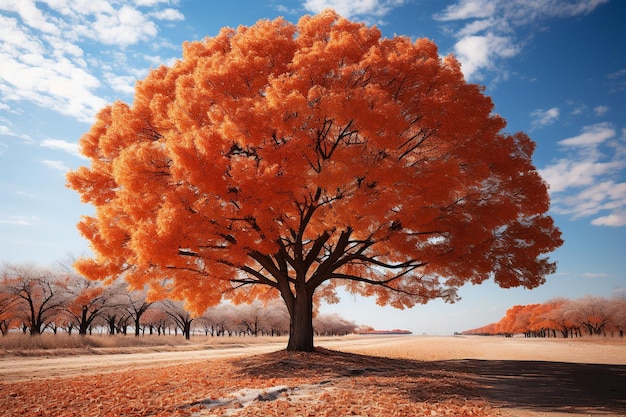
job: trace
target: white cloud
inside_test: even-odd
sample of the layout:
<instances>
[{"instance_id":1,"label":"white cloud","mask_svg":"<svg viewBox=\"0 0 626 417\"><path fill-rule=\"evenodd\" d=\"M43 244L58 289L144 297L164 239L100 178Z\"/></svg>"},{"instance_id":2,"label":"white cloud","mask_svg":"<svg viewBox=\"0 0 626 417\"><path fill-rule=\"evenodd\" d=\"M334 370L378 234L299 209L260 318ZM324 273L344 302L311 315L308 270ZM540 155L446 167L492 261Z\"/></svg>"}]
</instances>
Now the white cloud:
<instances>
[{"instance_id":1,"label":"white cloud","mask_svg":"<svg viewBox=\"0 0 626 417\"><path fill-rule=\"evenodd\" d=\"M552 4L541 5L541 2L537 2L539 7L543 7L546 12L552 12L553 16L566 17L571 17L590 13L597 7L608 2L610 0L579 0L575 1L565 0L554 0L546 2Z\"/></svg>"},{"instance_id":2,"label":"white cloud","mask_svg":"<svg viewBox=\"0 0 626 417\"><path fill-rule=\"evenodd\" d=\"M185 18L175 7L177 0L131 0L1 0L0 6L0 101L6 103L15 102L18 109L22 102L32 103L87 123L92 123L94 114L110 100L105 97L105 89L110 86L114 91L131 92L128 85L129 73L141 71L130 67L125 59L122 64L114 59L116 51L127 53L128 48L136 44L154 39L158 33L157 20L181 20ZM92 47L96 47L111 53L98 55L97 60L85 50ZM106 76L102 72L107 66L111 67ZM101 79L106 79L110 84L102 84ZM107 58L113 60L108 65Z\"/></svg>"},{"instance_id":3,"label":"white cloud","mask_svg":"<svg viewBox=\"0 0 626 417\"><path fill-rule=\"evenodd\" d=\"M96 20L93 24L93 29L92 36L104 44L125 46L148 40L156 36L158 32L156 24L148 19L148 17L132 7L124 5L116 13L108 15L98 15Z\"/></svg>"},{"instance_id":4,"label":"white cloud","mask_svg":"<svg viewBox=\"0 0 626 417\"><path fill-rule=\"evenodd\" d=\"M149 14L153 17L158 20L180 21L184 20L184 15L176 9L168 8Z\"/></svg>"},{"instance_id":5,"label":"white cloud","mask_svg":"<svg viewBox=\"0 0 626 417\"><path fill-rule=\"evenodd\" d=\"M135 0L135 4L138 6L148 6L150 7L159 5L161 3L166 3L166 4L170 3L170 0Z\"/></svg>"},{"instance_id":6,"label":"white cloud","mask_svg":"<svg viewBox=\"0 0 626 417\"><path fill-rule=\"evenodd\" d=\"M610 214L606 216L601 216L591 221L592 225L601 226L614 226L612 227L626 226L626 210L622 210Z\"/></svg>"},{"instance_id":7,"label":"white cloud","mask_svg":"<svg viewBox=\"0 0 626 417\"><path fill-rule=\"evenodd\" d=\"M492 27L496 24L495 20L490 18L490 19L477 20L464 26L457 34L457 38L458 37L462 39L466 37L478 34Z\"/></svg>"},{"instance_id":8,"label":"white cloud","mask_svg":"<svg viewBox=\"0 0 626 417\"><path fill-rule=\"evenodd\" d=\"M540 127L547 126L555 122L559 118L560 112L559 108L554 107L547 110L538 109L532 112L531 116L533 119L532 123L533 127Z\"/></svg>"},{"instance_id":9,"label":"white cloud","mask_svg":"<svg viewBox=\"0 0 626 417\"><path fill-rule=\"evenodd\" d=\"M522 1L486 0L458 0L433 16L437 20L444 22L450 26L460 22L460 28L452 29L458 40L454 47L466 78L482 79L484 71L502 71L498 63L507 58L517 55L523 48L523 42L517 32L520 28L536 22L553 18L566 18L590 13L600 5L608 2L608 0L544 0Z\"/></svg>"},{"instance_id":10,"label":"white cloud","mask_svg":"<svg viewBox=\"0 0 626 417\"><path fill-rule=\"evenodd\" d=\"M626 183L616 183L610 180L580 188L579 192L557 197L554 201L556 206L555 210L559 213L569 215L576 219L592 216L597 216L599 213L608 211L610 214L601 217L615 216L626 208ZM598 218L592 220L592 224L597 223Z\"/></svg>"},{"instance_id":11,"label":"white cloud","mask_svg":"<svg viewBox=\"0 0 626 417\"><path fill-rule=\"evenodd\" d=\"M10 136L19 138L23 140L28 143L32 143L33 142L31 138L28 135L24 134L20 134L13 132L11 128L7 126L3 125L0 125L0 136Z\"/></svg>"},{"instance_id":12,"label":"white cloud","mask_svg":"<svg viewBox=\"0 0 626 417\"><path fill-rule=\"evenodd\" d=\"M454 47L457 58L461 63L461 67L466 78L481 78L479 71L483 69L492 69L495 61L500 58L505 58L513 56L518 53L517 47L511 43L509 38L495 35L491 33L481 36L476 35L464 37L456 43Z\"/></svg>"},{"instance_id":13,"label":"white cloud","mask_svg":"<svg viewBox=\"0 0 626 417\"><path fill-rule=\"evenodd\" d=\"M111 87L115 91L132 96L134 93L134 86L137 78L133 76L126 76L118 75L108 72L104 74L104 75L107 82Z\"/></svg>"},{"instance_id":14,"label":"white cloud","mask_svg":"<svg viewBox=\"0 0 626 417\"><path fill-rule=\"evenodd\" d=\"M19 226L29 226L33 223L31 221L32 219L27 217L19 216L9 216L7 217L0 217L0 224L11 224Z\"/></svg>"},{"instance_id":15,"label":"white cloud","mask_svg":"<svg viewBox=\"0 0 626 417\"><path fill-rule=\"evenodd\" d=\"M30 27L35 28L42 32L60 36L60 28L52 22L48 21L41 11L42 10L37 9L35 2L31 0L4 0L2 5L0 7L3 10L13 12L18 14L24 23L26 25Z\"/></svg>"},{"instance_id":16,"label":"white cloud","mask_svg":"<svg viewBox=\"0 0 626 417\"><path fill-rule=\"evenodd\" d=\"M594 125L588 126L583 128L583 132L579 135L559 141L558 144L565 146L593 146L601 143L615 136L616 132L608 123L599 123Z\"/></svg>"},{"instance_id":17,"label":"white cloud","mask_svg":"<svg viewBox=\"0 0 626 417\"><path fill-rule=\"evenodd\" d=\"M36 199L39 197L35 194L30 193L23 191L18 191L20 190L14 192L14 194L18 196L27 198L32 199Z\"/></svg>"},{"instance_id":18,"label":"white cloud","mask_svg":"<svg viewBox=\"0 0 626 417\"><path fill-rule=\"evenodd\" d=\"M626 69L622 69L620 70L615 72L607 75L607 78L611 79L615 79L620 78L624 76L626 76Z\"/></svg>"},{"instance_id":19,"label":"white cloud","mask_svg":"<svg viewBox=\"0 0 626 417\"><path fill-rule=\"evenodd\" d=\"M17 225L25 226L32 225L38 218L34 216L16 216L0 214L0 224L4 224Z\"/></svg>"},{"instance_id":20,"label":"white cloud","mask_svg":"<svg viewBox=\"0 0 626 417\"><path fill-rule=\"evenodd\" d=\"M7 99L13 101L26 100L76 118L83 121L91 121L93 114L105 104L105 100L95 95L94 90L99 87L100 83L97 78L66 58L44 58L42 65L35 66L20 62L19 56L13 56L0 53L0 60L4 61L0 71L1 84L0 91Z\"/></svg>"},{"instance_id":21,"label":"white cloud","mask_svg":"<svg viewBox=\"0 0 626 417\"><path fill-rule=\"evenodd\" d=\"M592 279L605 278L610 277L610 275L605 273L594 273L588 272L582 274L582 277Z\"/></svg>"},{"instance_id":22,"label":"white cloud","mask_svg":"<svg viewBox=\"0 0 626 417\"><path fill-rule=\"evenodd\" d=\"M496 2L492 0L462 0L455 4L450 5L441 13L435 17L439 20L445 21L458 20L462 20L476 18L483 18L492 16L496 10Z\"/></svg>"},{"instance_id":23,"label":"white cloud","mask_svg":"<svg viewBox=\"0 0 626 417\"><path fill-rule=\"evenodd\" d=\"M61 171L65 172L69 171L70 168L66 166L64 162L63 161L53 160L42 160L41 163L52 169Z\"/></svg>"},{"instance_id":24,"label":"white cloud","mask_svg":"<svg viewBox=\"0 0 626 417\"><path fill-rule=\"evenodd\" d=\"M563 192L571 188L586 186L591 186L596 183L597 178L614 173L623 167L624 163L620 161L601 162L592 156L581 155L576 159L561 159L540 171L542 176L550 185L550 192L553 193Z\"/></svg>"},{"instance_id":25,"label":"white cloud","mask_svg":"<svg viewBox=\"0 0 626 417\"><path fill-rule=\"evenodd\" d=\"M275 8L278 12L286 14L290 14L299 13L296 9L291 9L281 4L279 4L275 6Z\"/></svg>"},{"instance_id":26,"label":"white cloud","mask_svg":"<svg viewBox=\"0 0 626 417\"><path fill-rule=\"evenodd\" d=\"M626 184L623 180L626 167L626 156L624 138L616 138L616 130L607 124L602 123L585 127L580 135L565 139L559 142L567 156L557 160L539 171L543 178L549 183L553 209L556 213L569 216L574 219L592 217L591 224L599 226L626 226Z\"/></svg>"},{"instance_id":27,"label":"white cloud","mask_svg":"<svg viewBox=\"0 0 626 417\"><path fill-rule=\"evenodd\" d=\"M358 16L364 17L371 16L379 18L385 16L392 10L404 4L408 0L355 0L351 1L339 0L306 0L303 5L306 10L314 13L318 13L329 7L345 18L352 18Z\"/></svg>"},{"instance_id":28,"label":"white cloud","mask_svg":"<svg viewBox=\"0 0 626 417\"><path fill-rule=\"evenodd\" d=\"M79 145L78 143L55 139L46 139L41 142L40 146L47 148L64 151L65 152L78 157L85 158L81 154L79 149Z\"/></svg>"},{"instance_id":29,"label":"white cloud","mask_svg":"<svg viewBox=\"0 0 626 417\"><path fill-rule=\"evenodd\" d=\"M595 114L600 117L604 116L609 110L609 107L604 105L600 105L593 108Z\"/></svg>"},{"instance_id":30,"label":"white cloud","mask_svg":"<svg viewBox=\"0 0 626 417\"><path fill-rule=\"evenodd\" d=\"M609 93L612 94L622 94L626 89L626 69L623 69L616 72L607 75L607 79L609 80L609 84L610 88Z\"/></svg>"},{"instance_id":31,"label":"white cloud","mask_svg":"<svg viewBox=\"0 0 626 417\"><path fill-rule=\"evenodd\" d=\"M157 56L143 55L143 59L154 67L159 67L160 65L173 66L176 61L180 59L180 57L173 57L165 58L161 56ZM141 74L135 74L138 76L145 76L145 72Z\"/></svg>"}]
</instances>

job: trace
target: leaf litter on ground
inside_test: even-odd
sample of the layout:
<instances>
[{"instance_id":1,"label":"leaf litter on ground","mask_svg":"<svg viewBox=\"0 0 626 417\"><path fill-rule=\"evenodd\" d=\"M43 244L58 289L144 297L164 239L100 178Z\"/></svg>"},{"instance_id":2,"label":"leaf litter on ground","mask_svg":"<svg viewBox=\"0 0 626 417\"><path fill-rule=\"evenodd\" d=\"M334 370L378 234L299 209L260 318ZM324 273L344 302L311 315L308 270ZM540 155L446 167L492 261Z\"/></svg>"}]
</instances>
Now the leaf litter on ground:
<instances>
[{"instance_id":1,"label":"leaf litter on ground","mask_svg":"<svg viewBox=\"0 0 626 417\"><path fill-rule=\"evenodd\" d=\"M0 408L6 417L17 416L49 417L56 416L188 416L192 417L215 416L419 416L448 416L473 417L500 416L499 412L480 396L481 386L470 374L448 370L434 362L367 356L318 348L314 353L278 351L273 353L237 359L207 360L186 364L99 374L43 379L11 383L0 383Z\"/></svg>"}]
</instances>

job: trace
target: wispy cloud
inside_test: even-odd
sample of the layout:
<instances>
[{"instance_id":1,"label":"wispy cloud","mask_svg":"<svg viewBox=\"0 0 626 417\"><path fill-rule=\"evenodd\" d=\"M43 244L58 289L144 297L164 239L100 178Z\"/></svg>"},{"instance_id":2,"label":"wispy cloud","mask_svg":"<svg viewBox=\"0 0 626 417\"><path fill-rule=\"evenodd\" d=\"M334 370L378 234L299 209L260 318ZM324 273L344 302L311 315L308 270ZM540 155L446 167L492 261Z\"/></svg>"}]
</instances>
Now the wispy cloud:
<instances>
[{"instance_id":1,"label":"wispy cloud","mask_svg":"<svg viewBox=\"0 0 626 417\"><path fill-rule=\"evenodd\" d=\"M28 193L30 192L20 191L15 191L15 193L14 194L18 196L30 199L35 199L39 198L36 194Z\"/></svg>"},{"instance_id":2,"label":"wispy cloud","mask_svg":"<svg viewBox=\"0 0 626 417\"><path fill-rule=\"evenodd\" d=\"M455 20L478 19L492 17L497 12L496 2L492 0L462 0L457 3L449 5L438 17L441 20L448 21Z\"/></svg>"},{"instance_id":3,"label":"wispy cloud","mask_svg":"<svg viewBox=\"0 0 626 417\"><path fill-rule=\"evenodd\" d=\"M171 0L135 0L136 5L140 7L151 7L159 5L161 3L169 4Z\"/></svg>"},{"instance_id":4,"label":"wispy cloud","mask_svg":"<svg viewBox=\"0 0 626 417\"><path fill-rule=\"evenodd\" d=\"M127 51L129 47L155 39L158 34L158 22L184 21L184 16L174 7L175 1L144 0L140 1L122 0L104 0L84 2L20 0L0 2L0 63L0 99L5 103L29 102L88 123L92 123L94 114L107 103L106 89L110 87L117 91L132 93L125 82L131 69L115 60L112 53L110 66L105 60L107 56L101 55L96 61L87 49L94 46L109 51ZM102 70L108 66L112 68L105 77ZM146 70L151 63L143 63ZM104 84L103 79L110 83Z\"/></svg>"},{"instance_id":5,"label":"wispy cloud","mask_svg":"<svg viewBox=\"0 0 626 417\"><path fill-rule=\"evenodd\" d=\"M626 226L626 182L621 182L626 168L626 134L622 133L622 137L617 137L617 132L610 124L600 123L583 128L581 134L558 141L566 157L557 160L539 171L550 186L553 208L556 213L567 215L574 219L592 217L591 224L599 226Z\"/></svg>"},{"instance_id":6,"label":"wispy cloud","mask_svg":"<svg viewBox=\"0 0 626 417\"><path fill-rule=\"evenodd\" d=\"M523 48L526 41L519 36L519 29L540 21L555 18L565 18L588 14L600 5L608 2L608 0L556 0L534 1L476 0L458 0L433 17L452 26L448 29L453 32L457 39L454 50L462 66L463 71L467 79L483 79L485 71L491 71L499 68L498 63L519 53Z\"/></svg>"},{"instance_id":7,"label":"wispy cloud","mask_svg":"<svg viewBox=\"0 0 626 417\"><path fill-rule=\"evenodd\" d=\"M134 86L137 79L136 77L127 75L117 75L107 71L104 75L105 79L113 90L129 95L134 93Z\"/></svg>"},{"instance_id":8,"label":"wispy cloud","mask_svg":"<svg viewBox=\"0 0 626 417\"><path fill-rule=\"evenodd\" d=\"M28 143L32 143L33 141L31 137L25 134L20 134L15 132L8 126L4 125L0 125L0 136L10 136L19 138Z\"/></svg>"},{"instance_id":9,"label":"wispy cloud","mask_svg":"<svg viewBox=\"0 0 626 417\"><path fill-rule=\"evenodd\" d=\"M81 158L85 158L80 152L78 143L74 142L69 142L64 140L52 139L46 139L41 142L40 146L47 148L63 151L70 154Z\"/></svg>"},{"instance_id":10,"label":"wispy cloud","mask_svg":"<svg viewBox=\"0 0 626 417\"><path fill-rule=\"evenodd\" d=\"M582 276L583 278L594 279L605 278L610 277L610 274L604 273L598 273L586 272L588 273L583 273Z\"/></svg>"},{"instance_id":11,"label":"wispy cloud","mask_svg":"<svg viewBox=\"0 0 626 417\"><path fill-rule=\"evenodd\" d=\"M554 107L547 110L537 109L531 113L532 121L532 126L535 128L546 126L553 124L558 119L560 115L560 111L558 107Z\"/></svg>"},{"instance_id":12,"label":"wispy cloud","mask_svg":"<svg viewBox=\"0 0 626 417\"><path fill-rule=\"evenodd\" d=\"M565 146L595 146L604 142L611 137L615 136L616 132L614 128L608 123L601 123L589 126L583 128L583 132L579 135L559 141L559 144Z\"/></svg>"},{"instance_id":13,"label":"wispy cloud","mask_svg":"<svg viewBox=\"0 0 626 417\"><path fill-rule=\"evenodd\" d=\"M34 216L23 216L7 215L0 213L0 224L16 225L23 226L27 226L32 225L34 221L38 220L38 218Z\"/></svg>"},{"instance_id":14,"label":"wispy cloud","mask_svg":"<svg viewBox=\"0 0 626 417\"><path fill-rule=\"evenodd\" d=\"M66 166L64 162L63 161L55 160L42 160L41 163L52 169L61 171L65 172L69 171L70 168Z\"/></svg>"},{"instance_id":15,"label":"wispy cloud","mask_svg":"<svg viewBox=\"0 0 626 417\"><path fill-rule=\"evenodd\" d=\"M593 108L594 112L598 117L602 117L603 116L609 111L609 107L604 105L600 105Z\"/></svg>"},{"instance_id":16,"label":"wispy cloud","mask_svg":"<svg viewBox=\"0 0 626 417\"><path fill-rule=\"evenodd\" d=\"M328 8L334 9L338 13L344 17L349 18L358 18L363 19L369 22L373 19L378 23L384 23L381 19L394 9L400 7L409 0L360 0L356 1L334 0L305 0L303 5L306 10L314 13L318 13Z\"/></svg>"},{"instance_id":17,"label":"wispy cloud","mask_svg":"<svg viewBox=\"0 0 626 417\"><path fill-rule=\"evenodd\" d=\"M171 8L160 10L152 13L149 15L158 20L181 21L185 19L183 14L179 11Z\"/></svg>"},{"instance_id":18,"label":"wispy cloud","mask_svg":"<svg viewBox=\"0 0 626 417\"><path fill-rule=\"evenodd\" d=\"M606 77L609 83L610 91L611 94L617 94L622 92L626 90L626 69L622 69L607 75Z\"/></svg>"}]
</instances>

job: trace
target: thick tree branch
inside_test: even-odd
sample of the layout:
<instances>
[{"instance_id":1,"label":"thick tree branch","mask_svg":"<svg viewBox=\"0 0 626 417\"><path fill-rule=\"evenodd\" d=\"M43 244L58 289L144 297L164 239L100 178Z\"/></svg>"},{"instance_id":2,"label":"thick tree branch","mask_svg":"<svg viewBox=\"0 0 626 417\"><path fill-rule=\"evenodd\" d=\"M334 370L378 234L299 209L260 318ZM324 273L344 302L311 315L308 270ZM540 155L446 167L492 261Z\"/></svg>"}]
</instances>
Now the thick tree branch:
<instances>
[{"instance_id":1,"label":"thick tree branch","mask_svg":"<svg viewBox=\"0 0 626 417\"><path fill-rule=\"evenodd\" d=\"M252 281L258 283L268 285L277 288L279 287L278 281L273 281L264 275L260 272L248 266L244 265L244 266L240 267L240 270L256 278L256 280L248 280L237 278L233 278L229 281L234 282L239 282L246 281L244 282Z\"/></svg>"},{"instance_id":2,"label":"thick tree branch","mask_svg":"<svg viewBox=\"0 0 626 417\"><path fill-rule=\"evenodd\" d=\"M352 281L361 282L372 285L376 286L380 286L397 293L408 295L414 297L423 297L426 295L423 293L416 293L400 288L391 286L390 283L398 279L410 271L407 271L385 280L379 281L357 276L346 274L332 274L331 278L336 279L340 279Z\"/></svg>"}]
</instances>

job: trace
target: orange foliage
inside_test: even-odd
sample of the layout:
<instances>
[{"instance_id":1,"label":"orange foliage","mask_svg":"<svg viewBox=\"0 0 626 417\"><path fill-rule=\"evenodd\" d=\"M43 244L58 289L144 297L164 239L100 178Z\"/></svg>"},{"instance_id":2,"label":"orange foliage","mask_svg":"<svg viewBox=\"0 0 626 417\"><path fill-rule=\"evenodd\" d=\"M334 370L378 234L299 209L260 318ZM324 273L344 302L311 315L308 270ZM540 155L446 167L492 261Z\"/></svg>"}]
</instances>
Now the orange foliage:
<instances>
[{"instance_id":1,"label":"orange foliage","mask_svg":"<svg viewBox=\"0 0 626 417\"><path fill-rule=\"evenodd\" d=\"M314 16L305 16L295 25L280 19L222 31L215 37L184 44L183 58L170 67L161 66L137 84L133 106L117 102L101 111L95 124L81 140L82 151L93 164L68 174L68 186L79 192L84 202L95 205L97 214L81 219L78 230L91 242L96 258L81 260L75 265L83 275L109 281L122 273L134 289L150 284L160 295L185 298L196 314L219 302L223 293L241 286L248 290L235 301L282 296L292 316L310 313L311 308L297 309L299 303L310 303L316 288L327 282L321 295L333 301L337 285L345 285L350 292L377 297L378 303L403 308L435 298L455 301L457 288L467 282L479 283L491 277L502 287L537 287L556 268L546 255L562 244L560 233L547 213L549 202L546 186L531 162L534 143L524 134L502 134L506 122L493 112L493 103L480 86L466 83L454 57L440 58L436 45L427 39L382 38L379 30L341 18L330 10Z\"/></svg>"},{"instance_id":2,"label":"orange foliage","mask_svg":"<svg viewBox=\"0 0 626 417\"><path fill-rule=\"evenodd\" d=\"M553 337L568 337L581 336L583 328L588 335L606 335L608 330L611 334L622 336L626 325L626 315L623 310L626 305L626 299L618 297L608 299L597 297L588 296L577 300L556 299L540 304L516 305L507 310L506 314L500 321L478 328L465 331L462 334L474 334L487 335L504 334L508 335L521 334L528 336Z\"/></svg>"},{"instance_id":3,"label":"orange foliage","mask_svg":"<svg viewBox=\"0 0 626 417\"><path fill-rule=\"evenodd\" d=\"M64 289L67 282L66 277L62 277L45 268L38 267L30 264L6 264L0 272L0 331L5 332L12 323L27 326L31 335L38 335L50 325L59 319L65 302Z\"/></svg>"},{"instance_id":4,"label":"orange foliage","mask_svg":"<svg viewBox=\"0 0 626 417\"><path fill-rule=\"evenodd\" d=\"M103 294L105 289L102 287L86 287L70 302L67 308L74 314L79 315L84 307L91 307L94 302L101 298Z\"/></svg>"},{"instance_id":5,"label":"orange foliage","mask_svg":"<svg viewBox=\"0 0 626 417\"><path fill-rule=\"evenodd\" d=\"M0 285L0 334L5 335L12 326L14 322L17 319L16 315L16 311L13 307L15 303L15 299L4 287L4 285Z\"/></svg>"}]
</instances>

